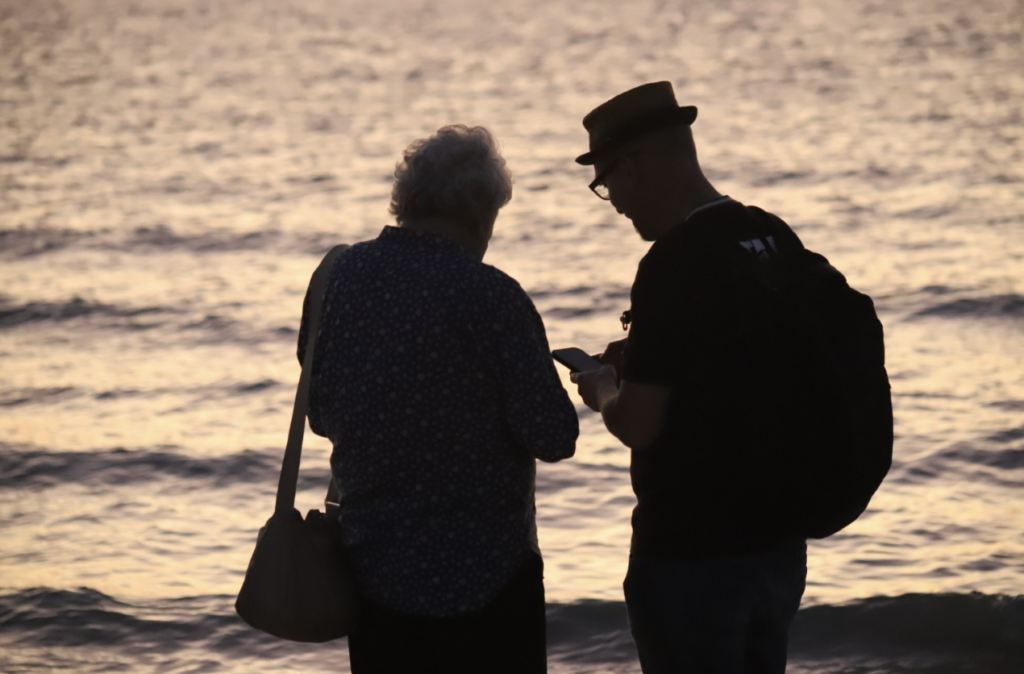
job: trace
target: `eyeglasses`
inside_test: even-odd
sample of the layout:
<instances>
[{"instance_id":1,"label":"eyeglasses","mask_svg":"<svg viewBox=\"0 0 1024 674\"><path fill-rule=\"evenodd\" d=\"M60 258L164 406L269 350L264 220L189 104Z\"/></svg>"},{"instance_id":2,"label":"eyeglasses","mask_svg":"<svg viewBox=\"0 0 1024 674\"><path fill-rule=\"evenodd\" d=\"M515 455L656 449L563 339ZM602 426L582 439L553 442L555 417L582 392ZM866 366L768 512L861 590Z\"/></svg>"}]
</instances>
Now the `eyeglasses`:
<instances>
[{"instance_id":1,"label":"eyeglasses","mask_svg":"<svg viewBox=\"0 0 1024 674\"><path fill-rule=\"evenodd\" d=\"M604 182L609 174L615 167L618 163L618 159L606 166L605 170L598 174L596 178L588 185L589 189L598 197L603 200L610 200L610 192L608 187Z\"/></svg>"},{"instance_id":2,"label":"eyeglasses","mask_svg":"<svg viewBox=\"0 0 1024 674\"><path fill-rule=\"evenodd\" d=\"M608 187L605 183L606 179L617 166L622 159L634 153L629 153L621 156L612 161L588 186L590 190L602 200L610 200L610 192Z\"/></svg>"}]
</instances>

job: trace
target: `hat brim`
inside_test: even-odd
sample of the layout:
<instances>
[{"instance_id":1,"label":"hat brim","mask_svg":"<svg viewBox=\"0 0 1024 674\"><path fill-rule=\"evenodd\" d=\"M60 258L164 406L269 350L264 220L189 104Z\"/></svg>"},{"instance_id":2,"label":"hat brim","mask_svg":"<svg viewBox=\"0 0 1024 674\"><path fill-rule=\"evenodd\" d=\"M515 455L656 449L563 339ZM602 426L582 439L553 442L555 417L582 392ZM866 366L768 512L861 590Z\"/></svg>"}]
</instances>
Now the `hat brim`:
<instances>
[{"instance_id":1,"label":"hat brim","mask_svg":"<svg viewBox=\"0 0 1024 674\"><path fill-rule=\"evenodd\" d=\"M593 165L603 157L611 154L623 144L659 130L678 124L688 126L694 122L697 116L697 108L693 106L680 106L667 115L660 113L655 120L643 119L617 132L613 138L607 141L599 148L594 149L576 158L577 163L583 165Z\"/></svg>"}]
</instances>

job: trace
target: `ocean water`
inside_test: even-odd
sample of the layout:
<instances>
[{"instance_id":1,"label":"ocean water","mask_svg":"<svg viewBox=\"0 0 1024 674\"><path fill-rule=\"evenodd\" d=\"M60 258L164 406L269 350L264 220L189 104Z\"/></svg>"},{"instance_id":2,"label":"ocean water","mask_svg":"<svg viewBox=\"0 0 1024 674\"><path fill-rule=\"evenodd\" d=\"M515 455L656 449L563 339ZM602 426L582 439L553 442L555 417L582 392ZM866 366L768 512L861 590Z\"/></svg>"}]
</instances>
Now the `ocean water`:
<instances>
[{"instance_id":1,"label":"ocean water","mask_svg":"<svg viewBox=\"0 0 1024 674\"><path fill-rule=\"evenodd\" d=\"M293 350L303 291L320 255L335 243L370 239L386 224L392 170L403 146L449 122L483 124L497 134L516 180L514 199L500 216L487 260L520 280L543 314L552 345L596 349L623 336L617 320L645 245L622 218L585 188L592 175L571 160L587 146L580 118L594 106L628 87L662 78L674 82L680 101L701 109L694 129L703 165L720 191L778 214L875 300L885 327L896 416L895 465L866 514L843 533L810 544L807 593L793 633L791 673L1024 672L1024 3L1019 0L691 0L469 2L460 0L0 0L0 672L345 672L345 641L314 647L278 642L241 624L231 608L258 530L270 513L298 369ZM581 433L576 458L538 470L538 511L549 601L553 672L639 672L621 604L632 505L627 452L580 403ZM316 508L327 480L328 443L308 434L298 506Z\"/></svg>"}]
</instances>

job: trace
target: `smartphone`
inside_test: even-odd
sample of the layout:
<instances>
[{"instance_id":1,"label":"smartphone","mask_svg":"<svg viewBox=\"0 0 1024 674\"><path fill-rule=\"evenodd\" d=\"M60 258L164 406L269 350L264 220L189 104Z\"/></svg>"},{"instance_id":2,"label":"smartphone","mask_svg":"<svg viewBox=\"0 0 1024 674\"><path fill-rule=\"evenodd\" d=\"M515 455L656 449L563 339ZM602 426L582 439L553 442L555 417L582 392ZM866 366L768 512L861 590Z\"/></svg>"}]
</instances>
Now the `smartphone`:
<instances>
[{"instance_id":1,"label":"smartphone","mask_svg":"<svg viewBox=\"0 0 1024 674\"><path fill-rule=\"evenodd\" d=\"M601 363L589 355L581 349L574 347L557 349L552 352L552 356L555 361L565 366L572 372L577 372L598 369L603 366Z\"/></svg>"}]
</instances>

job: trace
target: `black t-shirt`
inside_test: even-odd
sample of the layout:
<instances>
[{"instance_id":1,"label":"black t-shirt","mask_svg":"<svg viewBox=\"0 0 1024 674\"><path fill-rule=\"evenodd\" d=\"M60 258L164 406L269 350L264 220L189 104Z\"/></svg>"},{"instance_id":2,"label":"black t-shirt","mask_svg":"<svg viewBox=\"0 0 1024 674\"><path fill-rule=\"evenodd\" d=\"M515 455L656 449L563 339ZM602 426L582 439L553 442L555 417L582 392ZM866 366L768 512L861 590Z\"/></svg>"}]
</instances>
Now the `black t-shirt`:
<instances>
[{"instance_id":1,"label":"black t-shirt","mask_svg":"<svg viewBox=\"0 0 1024 674\"><path fill-rule=\"evenodd\" d=\"M737 256L757 261L802 250L802 243L783 221L765 211L730 200L700 210L657 240L640 264L631 295L630 328L622 379L638 383L671 386L672 392L663 432L650 447L632 451L631 476L638 503L633 516L633 553L684 558L767 548L785 538L778 524L762 514L763 484L771 460L758 440L758 430L764 423L762 364L767 356L759 342L756 321L749 320L760 300L747 277L735 273Z\"/></svg>"}]
</instances>

